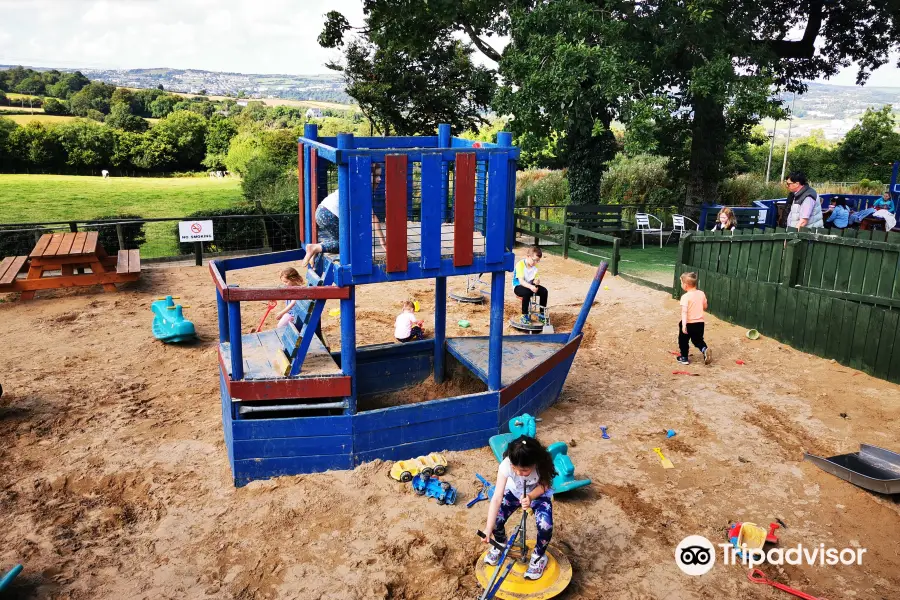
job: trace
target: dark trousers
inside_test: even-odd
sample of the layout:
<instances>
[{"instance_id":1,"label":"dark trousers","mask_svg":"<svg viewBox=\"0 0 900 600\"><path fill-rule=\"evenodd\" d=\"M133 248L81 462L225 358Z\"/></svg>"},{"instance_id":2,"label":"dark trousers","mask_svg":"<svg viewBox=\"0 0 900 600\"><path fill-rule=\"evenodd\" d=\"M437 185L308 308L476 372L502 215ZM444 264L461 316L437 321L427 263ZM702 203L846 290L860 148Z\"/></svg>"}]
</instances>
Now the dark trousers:
<instances>
[{"instance_id":1,"label":"dark trousers","mask_svg":"<svg viewBox=\"0 0 900 600\"><path fill-rule=\"evenodd\" d=\"M401 339L402 338L397 338L398 342L404 343L409 342L415 340L424 340L424 334L422 328L416 326L412 326L409 337Z\"/></svg>"},{"instance_id":2,"label":"dark trousers","mask_svg":"<svg viewBox=\"0 0 900 600\"><path fill-rule=\"evenodd\" d=\"M517 285L514 289L514 294L522 299L522 314L527 315L529 311L529 306L531 299L535 294L531 289L521 285ZM537 288L537 293L540 305L540 314L544 315L544 309L547 305L548 297L548 291L545 287L538 285Z\"/></svg>"},{"instance_id":3,"label":"dark trousers","mask_svg":"<svg viewBox=\"0 0 900 600\"><path fill-rule=\"evenodd\" d=\"M687 323L687 334L683 333L681 320L679 321L678 328L678 339L680 352L682 357L687 358L689 351L689 342L693 343L695 347L702 351L706 348L706 344L704 340L704 335L705 323L701 322L697 323Z\"/></svg>"}]
</instances>

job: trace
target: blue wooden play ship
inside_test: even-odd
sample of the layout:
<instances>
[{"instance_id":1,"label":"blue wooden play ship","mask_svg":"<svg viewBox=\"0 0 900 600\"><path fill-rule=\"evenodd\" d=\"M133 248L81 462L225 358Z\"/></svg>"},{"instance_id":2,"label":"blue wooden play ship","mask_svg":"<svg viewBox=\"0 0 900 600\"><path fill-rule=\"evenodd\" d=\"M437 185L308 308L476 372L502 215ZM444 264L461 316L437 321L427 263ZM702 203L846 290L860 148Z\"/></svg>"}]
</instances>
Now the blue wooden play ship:
<instances>
[{"instance_id":1,"label":"blue wooden play ship","mask_svg":"<svg viewBox=\"0 0 900 600\"><path fill-rule=\"evenodd\" d=\"M582 338L581 332L606 267L599 268L571 334L503 336L505 273L513 270L515 170L519 152L508 133L499 133L496 145L451 137L449 125L440 125L437 136L359 138L349 134L319 139L315 125L308 125L299 141L300 237L306 244L317 239L315 212L320 200L335 189L339 191L340 253L321 257L307 275L307 287L247 288L228 284L229 271L282 263L296 264L306 256L303 250L209 261L218 303L219 361L224 434L235 485L240 486L256 479L336 469L350 469L365 461L405 459L435 451L484 447L491 436L503 431L513 416L539 413L557 400ZM355 286L416 279L435 280L434 340L356 347ZM490 336L446 338L447 277L491 273ZM460 371L479 380L483 392L374 410L359 410L361 400L421 384L431 376L438 383ZM290 299L301 301L303 318L285 328L242 335L241 303ZM330 352L317 335L326 299L340 300L341 343L339 352ZM384 249L373 232L373 211L384 224ZM371 177L373 164L383 166L383 182Z\"/></svg>"}]
</instances>

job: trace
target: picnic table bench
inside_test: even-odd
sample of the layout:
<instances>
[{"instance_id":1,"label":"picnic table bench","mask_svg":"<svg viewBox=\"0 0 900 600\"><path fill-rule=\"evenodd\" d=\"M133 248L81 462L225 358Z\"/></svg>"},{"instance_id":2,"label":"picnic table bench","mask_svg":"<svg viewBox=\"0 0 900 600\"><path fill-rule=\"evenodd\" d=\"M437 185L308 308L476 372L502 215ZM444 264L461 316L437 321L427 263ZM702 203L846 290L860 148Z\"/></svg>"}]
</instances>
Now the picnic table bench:
<instances>
[{"instance_id":1,"label":"picnic table bench","mask_svg":"<svg viewBox=\"0 0 900 600\"><path fill-rule=\"evenodd\" d=\"M597 233L609 234L618 233L630 233L631 229L623 225L622 214L622 206L618 205L568 205L565 210L565 225ZM579 235L575 234L575 244L579 243Z\"/></svg>"},{"instance_id":2,"label":"picnic table bench","mask_svg":"<svg viewBox=\"0 0 900 600\"><path fill-rule=\"evenodd\" d=\"M109 256L98 240L98 232L86 232L43 234L28 256L7 257L0 261L0 292L21 292L21 300L31 300L37 290L79 286L102 285L106 291L113 292L117 290L115 284L138 280L141 271L139 250L120 250L116 257ZM23 271L27 272L25 279L17 276Z\"/></svg>"}]
</instances>

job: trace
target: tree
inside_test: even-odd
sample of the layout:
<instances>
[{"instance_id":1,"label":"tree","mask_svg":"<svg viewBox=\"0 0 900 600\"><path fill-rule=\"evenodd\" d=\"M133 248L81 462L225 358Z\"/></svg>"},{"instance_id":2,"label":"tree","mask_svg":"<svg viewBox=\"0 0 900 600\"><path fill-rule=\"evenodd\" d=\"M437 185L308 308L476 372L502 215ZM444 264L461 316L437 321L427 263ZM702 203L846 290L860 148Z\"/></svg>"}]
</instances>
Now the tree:
<instances>
[{"instance_id":1,"label":"tree","mask_svg":"<svg viewBox=\"0 0 900 600\"><path fill-rule=\"evenodd\" d=\"M161 120L149 131L148 136L161 145L172 149L173 164L168 165L172 168L178 168L188 170L198 168L205 155L206 148L205 143L207 131L207 121L201 116L189 111L178 111L170 114Z\"/></svg>"},{"instance_id":2,"label":"tree","mask_svg":"<svg viewBox=\"0 0 900 600\"><path fill-rule=\"evenodd\" d=\"M19 82L14 91L22 94L33 95L44 95L46 90L44 81L42 79L39 74L34 74Z\"/></svg>"},{"instance_id":3,"label":"tree","mask_svg":"<svg viewBox=\"0 0 900 600\"><path fill-rule=\"evenodd\" d=\"M891 105L885 105L879 110L868 108L859 123L849 131L838 148L838 155L842 164L850 170L852 179L873 179L881 181L889 181L891 176L892 161L900 159L900 134L895 131L896 124Z\"/></svg>"},{"instance_id":4,"label":"tree","mask_svg":"<svg viewBox=\"0 0 900 600\"><path fill-rule=\"evenodd\" d=\"M100 124L85 120L75 120L75 121L58 126L57 133L61 144L66 153L66 163L74 167L100 168L108 164L113 148L113 137L112 130Z\"/></svg>"},{"instance_id":5,"label":"tree","mask_svg":"<svg viewBox=\"0 0 900 600\"><path fill-rule=\"evenodd\" d=\"M20 159L21 153L12 142L14 137L14 133L18 128L17 124L9 118L0 117L0 171L9 171Z\"/></svg>"},{"instance_id":6,"label":"tree","mask_svg":"<svg viewBox=\"0 0 900 600\"><path fill-rule=\"evenodd\" d=\"M203 161L203 165L210 169L219 170L225 168L225 158L227 154L231 140L237 133L237 127L233 120L214 115L209 124L206 139L206 155Z\"/></svg>"},{"instance_id":7,"label":"tree","mask_svg":"<svg viewBox=\"0 0 900 600\"><path fill-rule=\"evenodd\" d=\"M12 145L18 148L21 153L21 157L30 168L37 169L45 169L62 164L64 153L59 141L56 130L40 122L32 121L23 127L19 127L13 134L16 139L12 139Z\"/></svg>"},{"instance_id":8,"label":"tree","mask_svg":"<svg viewBox=\"0 0 900 600\"><path fill-rule=\"evenodd\" d=\"M75 93L79 91L89 84L90 80L79 71L72 73L65 73L61 74L57 82L47 86L47 95L61 99L68 99Z\"/></svg>"},{"instance_id":9,"label":"tree","mask_svg":"<svg viewBox=\"0 0 900 600\"><path fill-rule=\"evenodd\" d=\"M96 111L104 115L109 113L111 98L117 87L100 82L92 82L70 97L70 113L77 116L89 116L89 111Z\"/></svg>"},{"instance_id":10,"label":"tree","mask_svg":"<svg viewBox=\"0 0 900 600\"><path fill-rule=\"evenodd\" d=\"M165 94L159 96L150 102L149 106L151 114L153 118L164 118L172 112L174 107L181 99L181 97L174 95Z\"/></svg>"},{"instance_id":11,"label":"tree","mask_svg":"<svg viewBox=\"0 0 900 600\"><path fill-rule=\"evenodd\" d=\"M131 113L130 105L126 103L113 103L110 113L105 119L107 126L114 128L132 132L143 132L148 128L148 124L146 120Z\"/></svg>"},{"instance_id":12,"label":"tree","mask_svg":"<svg viewBox=\"0 0 900 600\"><path fill-rule=\"evenodd\" d=\"M43 108L45 114L52 115L68 115L68 110L65 104L56 98L49 97L44 100Z\"/></svg>"}]
</instances>

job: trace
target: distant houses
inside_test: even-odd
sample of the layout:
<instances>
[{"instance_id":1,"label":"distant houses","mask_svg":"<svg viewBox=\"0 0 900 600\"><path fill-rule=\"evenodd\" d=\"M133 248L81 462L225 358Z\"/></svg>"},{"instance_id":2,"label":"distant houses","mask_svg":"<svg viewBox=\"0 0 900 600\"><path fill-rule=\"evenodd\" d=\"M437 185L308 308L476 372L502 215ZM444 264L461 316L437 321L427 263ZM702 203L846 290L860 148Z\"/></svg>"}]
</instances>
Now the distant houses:
<instances>
[{"instance_id":1,"label":"distant houses","mask_svg":"<svg viewBox=\"0 0 900 600\"><path fill-rule=\"evenodd\" d=\"M307 119L315 119L322 118L323 116L322 110L318 108L309 108L305 115Z\"/></svg>"}]
</instances>

